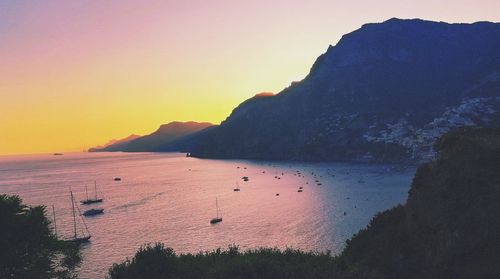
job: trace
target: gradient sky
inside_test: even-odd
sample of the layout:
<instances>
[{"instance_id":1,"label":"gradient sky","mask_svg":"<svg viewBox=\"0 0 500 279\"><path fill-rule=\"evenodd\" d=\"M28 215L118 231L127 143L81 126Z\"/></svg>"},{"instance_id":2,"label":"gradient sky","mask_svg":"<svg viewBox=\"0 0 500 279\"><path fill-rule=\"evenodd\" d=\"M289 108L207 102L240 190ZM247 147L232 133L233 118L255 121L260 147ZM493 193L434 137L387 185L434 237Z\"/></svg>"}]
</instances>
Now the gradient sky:
<instances>
[{"instance_id":1,"label":"gradient sky","mask_svg":"<svg viewBox=\"0 0 500 279\"><path fill-rule=\"evenodd\" d=\"M426 0L328 1L258 0L250 1L228 0L131 1L127 0L88 1L72 0L40 1L0 0L0 154L37 153L67 151L80 151L105 142L112 138L122 138L132 133L145 134L152 132L161 124L176 120L184 121L191 120L218 123L226 118L235 106L256 93L264 91L278 92L292 81L303 79L315 59L344 34L359 28L363 23L383 21L392 17L407 18L420 18L449 22L500 21L500 0L452 1Z\"/></svg>"}]
</instances>

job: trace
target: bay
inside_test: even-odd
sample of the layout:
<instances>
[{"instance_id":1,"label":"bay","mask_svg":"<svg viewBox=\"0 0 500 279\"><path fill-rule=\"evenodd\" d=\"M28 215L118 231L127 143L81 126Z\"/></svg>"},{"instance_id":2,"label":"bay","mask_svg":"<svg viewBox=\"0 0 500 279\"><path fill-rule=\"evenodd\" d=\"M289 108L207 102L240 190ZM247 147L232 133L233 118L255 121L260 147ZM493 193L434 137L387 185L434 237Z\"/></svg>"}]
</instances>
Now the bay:
<instances>
[{"instance_id":1,"label":"bay","mask_svg":"<svg viewBox=\"0 0 500 279\"><path fill-rule=\"evenodd\" d=\"M104 208L104 214L84 219L92 236L90 243L82 246L83 261L79 269L79 278L105 278L108 269L112 264L133 256L136 250L142 245L159 241L181 253L204 251L235 244L242 250L260 247L297 248L305 250L341 252L347 239L366 225L377 212L390 208L405 201L415 169L388 165L333 163L270 162L239 160L212 160L191 158L179 153L69 153L61 157L50 154L0 157L0 193L20 195L24 202L31 205L46 205L50 217L54 204L59 238L70 238L73 233L70 196L69 191L73 191L77 201L86 199L85 185L88 185L89 195L94 195L93 186L97 182L98 195L104 197L104 203L91 205L77 205L81 211L94 207ZM208 223L216 214L215 201L217 197L224 221L215 225ZM78 233L82 232L84 225L78 222ZM237 185L242 189L238 192L232 191ZM114 181L113 177L120 177L122 181ZM299 187L303 187L303 192L298 192ZM248 177L248 181L243 180L244 175Z\"/></svg>"}]
</instances>

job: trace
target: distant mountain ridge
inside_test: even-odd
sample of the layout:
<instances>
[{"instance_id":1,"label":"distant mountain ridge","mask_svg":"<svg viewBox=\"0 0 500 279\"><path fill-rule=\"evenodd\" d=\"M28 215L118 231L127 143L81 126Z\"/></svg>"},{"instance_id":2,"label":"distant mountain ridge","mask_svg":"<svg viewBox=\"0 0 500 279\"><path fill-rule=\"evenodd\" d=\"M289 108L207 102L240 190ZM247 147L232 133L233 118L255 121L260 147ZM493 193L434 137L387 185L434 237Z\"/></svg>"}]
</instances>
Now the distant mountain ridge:
<instances>
[{"instance_id":1,"label":"distant mountain ridge","mask_svg":"<svg viewBox=\"0 0 500 279\"><path fill-rule=\"evenodd\" d=\"M181 122L175 121L160 126L156 131L148 135L140 136L132 135L124 139L113 142L113 141L100 148L98 147L89 149L89 152L112 152L116 151L131 152L146 152L159 151L163 146L174 142L174 141L205 129L214 125L206 122L201 122L201 123L192 121L188 122ZM179 151L174 149L168 151Z\"/></svg>"},{"instance_id":2,"label":"distant mountain ridge","mask_svg":"<svg viewBox=\"0 0 500 279\"><path fill-rule=\"evenodd\" d=\"M235 158L285 160L409 162L430 160L435 155L431 145L440 135L454 128L466 125L489 126L500 126L500 23L480 22L469 24L452 24L419 20L391 19L382 23L366 24L354 32L344 35L337 45L331 46L314 63L309 74L301 82L295 82L276 95L266 94L255 96L239 105L221 125L190 138L190 150L193 156L205 158Z\"/></svg>"},{"instance_id":3,"label":"distant mountain ridge","mask_svg":"<svg viewBox=\"0 0 500 279\"><path fill-rule=\"evenodd\" d=\"M124 138L116 140L117 139L113 139L108 142L105 144L104 145L91 148L87 151L91 152L95 152L98 151L102 149L111 148L109 147L113 146L113 148L118 148L118 146L128 143L128 142L138 138L142 136L139 135L132 134Z\"/></svg>"}]
</instances>

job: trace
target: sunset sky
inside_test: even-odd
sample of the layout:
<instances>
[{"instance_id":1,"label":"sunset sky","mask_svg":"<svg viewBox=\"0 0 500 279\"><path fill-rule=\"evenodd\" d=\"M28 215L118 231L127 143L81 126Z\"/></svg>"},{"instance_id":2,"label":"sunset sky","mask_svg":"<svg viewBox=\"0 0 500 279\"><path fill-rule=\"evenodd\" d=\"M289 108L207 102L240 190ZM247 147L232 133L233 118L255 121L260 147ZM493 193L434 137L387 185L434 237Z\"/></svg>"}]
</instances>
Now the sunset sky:
<instances>
[{"instance_id":1,"label":"sunset sky","mask_svg":"<svg viewBox=\"0 0 500 279\"><path fill-rule=\"evenodd\" d=\"M161 124L176 120L220 122L242 101L261 91L278 92L292 82L303 78L318 55L324 52L329 44L335 44L343 34L350 32L369 22L380 22L392 17L425 19L451 22L500 21L500 0L450 1L429 0L419 1L389 0L365 1L312 1L258 0L250 1L226 0L131 1L127 0L90 1L32 1L0 0L0 154L10 154L79 151L104 143L113 138L122 138L132 133L145 134L152 132Z\"/></svg>"}]
</instances>

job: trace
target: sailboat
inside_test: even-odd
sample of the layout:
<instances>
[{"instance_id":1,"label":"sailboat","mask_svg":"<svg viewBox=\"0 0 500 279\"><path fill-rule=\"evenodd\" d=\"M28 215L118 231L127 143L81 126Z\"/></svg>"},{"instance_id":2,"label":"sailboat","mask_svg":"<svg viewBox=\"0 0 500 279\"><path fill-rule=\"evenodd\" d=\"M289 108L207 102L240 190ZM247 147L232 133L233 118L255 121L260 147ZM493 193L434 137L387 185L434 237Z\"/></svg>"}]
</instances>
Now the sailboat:
<instances>
[{"instance_id":1,"label":"sailboat","mask_svg":"<svg viewBox=\"0 0 500 279\"><path fill-rule=\"evenodd\" d=\"M216 218L214 218L210 220L210 224L215 224L221 222L222 222L222 216L219 217L219 212L218 201L216 197Z\"/></svg>"},{"instance_id":2,"label":"sailboat","mask_svg":"<svg viewBox=\"0 0 500 279\"><path fill-rule=\"evenodd\" d=\"M95 197L94 199L90 199L88 195L88 192L87 185L85 185L86 195L86 200L82 200L81 203L84 204L89 204L102 202L103 200L102 198L98 199L97 193L97 189L96 182L95 180L94 183Z\"/></svg>"},{"instance_id":3,"label":"sailboat","mask_svg":"<svg viewBox=\"0 0 500 279\"><path fill-rule=\"evenodd\" d=\"M233 191L240 191L240 188L238 182L236 182L236 188L233 189Z\"/></svg>"},{"instance_id":4,"label":"sailboat","mask_svg":"<svg viewBox=\"0 0 500 279\"><path fill-rule=\"evenodd\" d=\"M72 191L70 191L72 205L73 225L73 238L68 239L67 241L75 242L75 243L79 244L87 242L89 242L91 237L83 217L82 216L82 221L84 225L87 235L79 236L77 234L76 221L75 204L74 197Z\"/></svg>"}]
</instances>

